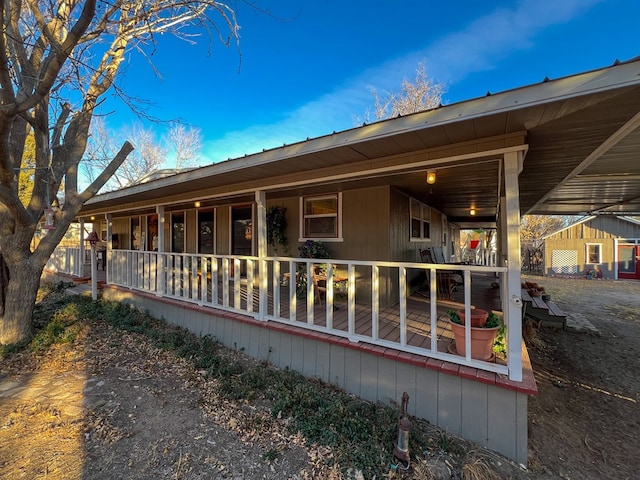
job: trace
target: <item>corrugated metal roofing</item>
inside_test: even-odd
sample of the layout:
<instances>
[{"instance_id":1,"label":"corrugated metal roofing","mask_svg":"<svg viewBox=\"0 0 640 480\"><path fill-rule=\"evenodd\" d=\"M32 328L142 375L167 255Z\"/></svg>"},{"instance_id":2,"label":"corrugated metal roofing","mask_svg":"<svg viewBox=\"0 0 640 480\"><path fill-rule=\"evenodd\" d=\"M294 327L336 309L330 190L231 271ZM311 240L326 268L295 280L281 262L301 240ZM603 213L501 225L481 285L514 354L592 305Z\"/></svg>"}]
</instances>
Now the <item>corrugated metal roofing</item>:
<instances>
[{"instance_id":1,"label":"corrugated metal roofing","mask_svg":"<svg viewBox=\"0 0 640 480\"><path fill-rule=\"evenodd\" d=\"M529 146L520 180L521 212L545 214L629 213L640 212L640 60L635 59L614 66L445 106L432 110L387 120L242 157L95 197L85 204L83 215L157 203L174 203L217 196L250 194L253 189L263 188L272 196L303 192L329 183L333 189L356 188L384 184L394 186L432 205L453 218L464 219L472 202L481 217L495 218L500 180L499 155L488 156L483 151L523 144ZM427 168L438 168L438 180L434 186L427 186L423 179ZM459 155L457 162L450 162L451 155Z\"/></svg>"}]
</instances>

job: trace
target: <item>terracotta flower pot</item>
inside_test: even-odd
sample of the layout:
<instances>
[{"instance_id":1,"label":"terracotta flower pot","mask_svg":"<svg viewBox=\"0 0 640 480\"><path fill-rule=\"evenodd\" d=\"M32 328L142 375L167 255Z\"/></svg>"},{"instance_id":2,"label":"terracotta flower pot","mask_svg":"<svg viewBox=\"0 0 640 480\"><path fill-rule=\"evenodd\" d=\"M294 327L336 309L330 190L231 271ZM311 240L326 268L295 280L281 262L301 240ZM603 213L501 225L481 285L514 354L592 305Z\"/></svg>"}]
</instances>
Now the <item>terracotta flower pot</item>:
<instances>
[{"instance_id":1,"label":"terracotta flower pot","mask_svg":"<svg viewBox=\"0 0 640 480\"><path fill-rule=\"evenodd\" d=\"M481 328L471 327L471 358L481 360L490 360L493 355L493 345L500 327L488 328ZM461 356L466 356L466 345L465 341L466 335L465 326L450 321L451 328L454 335L455 347L456 353Z\"/></svg>"},{"instance_id":2,"label":"terracotta flower pot","mask_svg":"<svg viewBox=\"0 0 640 480\"><path fill-rule=\"evenodd\" d=\"M471 327L483 327L486 323L489 313L487 310L477 309L471 309ZM462 309L457 311L457 313L461 320L464 325L465 323L465 311L466 310Z\"/></svg>"}]
</instances>

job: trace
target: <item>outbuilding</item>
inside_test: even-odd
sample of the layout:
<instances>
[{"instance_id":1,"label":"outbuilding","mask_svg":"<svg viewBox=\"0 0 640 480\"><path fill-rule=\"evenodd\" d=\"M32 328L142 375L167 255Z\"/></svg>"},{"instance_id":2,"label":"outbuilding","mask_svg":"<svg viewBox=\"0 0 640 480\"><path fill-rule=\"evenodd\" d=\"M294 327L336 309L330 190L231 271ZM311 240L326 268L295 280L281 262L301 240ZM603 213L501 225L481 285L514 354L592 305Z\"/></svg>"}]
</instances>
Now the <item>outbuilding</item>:
<instances>
[{"instance_id":1,"label":"outbuilding","mask_svg":"<svg viewBox=\"0 0 640 480\"><path fill-rule=\"evenodd\" d=\"M546 275L582 276L595 279L602 278L640 280L640 221L632 217L612 215L590 215L544 238L544 262Z\"/></svg>"}]
</instances>

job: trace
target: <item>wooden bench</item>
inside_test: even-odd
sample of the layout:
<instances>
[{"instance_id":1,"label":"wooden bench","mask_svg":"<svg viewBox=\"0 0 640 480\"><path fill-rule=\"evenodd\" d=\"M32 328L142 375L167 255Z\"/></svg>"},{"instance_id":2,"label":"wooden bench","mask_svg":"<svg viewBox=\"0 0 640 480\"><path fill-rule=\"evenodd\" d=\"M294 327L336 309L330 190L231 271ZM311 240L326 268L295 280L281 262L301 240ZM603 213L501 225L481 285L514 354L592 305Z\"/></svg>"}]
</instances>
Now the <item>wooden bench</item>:
<instances>
[{"instance_id":1,"label":"wooden bench","mask_svg":"<svg viewBox=\"0 0 640 480\"><path fill-rule=\"evenodd\" d=\"M523 318L526 315L542 323L542 325L559 329L565 329L566 325L566 314L554 303L550 300L546 300L541 296L531 296L527 290L523 288L521 292L521 296L523 303Z\"/></svg>"}]
</instances>

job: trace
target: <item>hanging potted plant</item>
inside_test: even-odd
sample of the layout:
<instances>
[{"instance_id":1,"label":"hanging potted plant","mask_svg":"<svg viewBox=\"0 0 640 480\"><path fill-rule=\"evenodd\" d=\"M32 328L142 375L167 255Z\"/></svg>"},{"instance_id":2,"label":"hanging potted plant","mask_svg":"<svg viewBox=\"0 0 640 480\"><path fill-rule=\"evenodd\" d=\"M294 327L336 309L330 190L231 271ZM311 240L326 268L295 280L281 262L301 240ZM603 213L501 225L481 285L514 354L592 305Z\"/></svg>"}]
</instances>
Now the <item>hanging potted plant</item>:
<instances>
[{"instance_id":1,"label":"hanging potted plant","mask_svg":"<svg viewBox=\"0 0 640 480\"><path fill-rule=\"evenodd\" d=\"M479 309L473 309L471 323L471 358L474 359L488 361L494 357L493 348L495 340L501 325L498 315ZM448 315L450 320L450 324L454 337L454 342L449 349L450 353L456 353L461 356L466 356L466 334L464 310L455 311L449 310ZM473 326L475 321L477 326Z\"/></svg>"},{"instance_id":2,"label":"hanging potted plant","mask_svg":"<svg viewBox=\"0 0 640 480\"><path fill-rule=\"evenodd\" d=\"M279 247L282 247L282 252L286 254L288 251L288 243L286 233L287 225L286 212L286 208L278 206L269 206L266 213L267 231L267 243L273 247L276 255L279 253Z\"/></svg>"}]
</instances>

